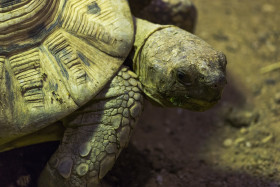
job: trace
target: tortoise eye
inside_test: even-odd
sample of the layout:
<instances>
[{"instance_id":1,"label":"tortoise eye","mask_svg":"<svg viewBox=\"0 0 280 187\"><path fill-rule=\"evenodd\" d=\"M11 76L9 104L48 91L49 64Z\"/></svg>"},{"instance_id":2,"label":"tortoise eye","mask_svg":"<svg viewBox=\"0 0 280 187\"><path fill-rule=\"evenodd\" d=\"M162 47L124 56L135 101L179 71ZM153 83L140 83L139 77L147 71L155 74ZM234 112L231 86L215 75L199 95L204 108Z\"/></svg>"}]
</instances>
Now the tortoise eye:
<instances>
[{"instance_id":1,"label":"tortoise eye","mask_svg":"<svg viewBox=\"0 0 280 187\"><path fill-rule=\"evenodd\" d=\"M178 81L182 84L186 86L188 86L192 85L192 80L190 76L191 75L189 75L181 70L177 70L176 77Z\"/></svg>"},{"instance_id":2,"label":"tortoise eye","mask_svg":"<svg viewBox=\"0 0 280 187\"><path fill-rule=\"evenodd\" d=\"M179 80L183 80L185 78L185 74L183 72L179 71L177 73L177 77Z\"/></svg>"}]
</instances>

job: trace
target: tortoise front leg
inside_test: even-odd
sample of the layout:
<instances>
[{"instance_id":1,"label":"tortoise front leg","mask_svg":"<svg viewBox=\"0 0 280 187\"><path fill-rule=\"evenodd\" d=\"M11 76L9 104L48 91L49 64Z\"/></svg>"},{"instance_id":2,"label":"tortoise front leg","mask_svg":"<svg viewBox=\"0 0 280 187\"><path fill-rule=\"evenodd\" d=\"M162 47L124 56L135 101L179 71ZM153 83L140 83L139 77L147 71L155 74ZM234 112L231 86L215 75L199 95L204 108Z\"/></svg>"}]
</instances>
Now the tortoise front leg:
<instances>
[{"instance_id":1,"label":"tortoise front leg","mask_svg":"<svg viewBox=\"0 0 280 187\"><path fill-rule=\"evenodd\" d=\"M39 186L52 186L56 187L71 186L79 187L88 186L97 186L100 181L112 167L122 149L127 145L136 121L142 110L143 99L140 88L140 83L135 79L136 75L124 67L119 72L108 86L91 102L70 116L64 121L67 128L62 141L58 149L51 158L42 173L39 179Z\"/></svg>"}]
</instances>

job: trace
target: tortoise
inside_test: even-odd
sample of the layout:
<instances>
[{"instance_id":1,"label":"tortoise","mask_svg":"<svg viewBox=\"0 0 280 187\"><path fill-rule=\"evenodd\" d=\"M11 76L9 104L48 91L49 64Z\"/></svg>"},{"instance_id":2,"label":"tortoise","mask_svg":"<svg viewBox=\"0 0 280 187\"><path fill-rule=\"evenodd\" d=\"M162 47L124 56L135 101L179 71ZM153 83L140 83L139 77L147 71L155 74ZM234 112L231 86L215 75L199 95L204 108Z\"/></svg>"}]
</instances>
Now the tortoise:
<instances>
[{"instance_id":1,"label":"tortoise","mask_svg":"<svg viewBox=\"0 0 280 187\"><path fill-rule=\"evenodd\" d=\"M144 97L164 107L179 107L190 110L203 111L213 106L221 97L222 91L226 83L226 58L224 54L216 50L199 38L175 26L154 24L144 20L136 18L131 15L129 6L126 0L39 0L13 0L9 1L1 0L0 5L0 82L1 87L0 100L0 148L1 152L28 145L48 141L61 140L60 146L50 159L42 172L38 182L40 186L97 186L100 181L113 166L122 149L127 146L130 137L143 108L143 101Z\"/></svg>"}]
</instances>

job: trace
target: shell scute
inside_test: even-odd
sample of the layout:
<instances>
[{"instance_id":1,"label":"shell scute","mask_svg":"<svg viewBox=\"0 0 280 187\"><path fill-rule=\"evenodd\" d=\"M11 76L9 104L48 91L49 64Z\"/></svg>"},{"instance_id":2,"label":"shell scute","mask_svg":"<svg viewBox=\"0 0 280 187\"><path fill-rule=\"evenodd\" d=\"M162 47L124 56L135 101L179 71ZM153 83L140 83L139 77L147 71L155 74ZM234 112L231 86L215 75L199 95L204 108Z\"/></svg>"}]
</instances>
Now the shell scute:
<instances>
[{"instance_id":1,"label":"shell scute","mask_svg":"<svg viewBox=\"0 0 280 187\"><path fill-rule=\"evenodd\" d=\"M30 50L11 57L10 56L9 60L13 74L17 81L18 81L21 93L26 103L34 105L33 107L43 107L44 101L43 90L42 92L43 84L43 80L41 74L41 66L39 50L36 48L31 50Z\"/></svg>"},{"instance_id":2,"label":"shell scute","mask_svg":"<svg viewBox=\"0 0 280 187\"><path fill-rule=\"evenodd\" d=\"M23 135L34 132L56 121L61 119L92 99L107 83L116 73L130 51L134 37L133 23L128 4L126 0L97 0L93 1L83 0L32 0L5 7L0 7L0 19L8 19L0 24L0 128L0 145ZM10 30L15 32L7 32L6 28ZM20 16L13 19L16 14ZM40 11L43 6L45 11ZM24 11L29 11L25 15Z\"/></svg>"},{"instance_id":3,"label":"shell scute","mask_svg":"<svg viewBox=\"0 0 280 187\"><path fill-rule=\"evenodd\" d=\"M98 48L108 54L114 56L126 56L128 51L130 50L131 44L133 40L133 29L132 18L130 17L129 8L122 8L127 5L125 1L121 0L107 0L109 1L99 0L91 1L85 0L79 1L73 0L69 0L66 4L64 12L62 16L63 23L62 26L65 30L85 40L90 44Z\"/></svg>"}]
</instances>

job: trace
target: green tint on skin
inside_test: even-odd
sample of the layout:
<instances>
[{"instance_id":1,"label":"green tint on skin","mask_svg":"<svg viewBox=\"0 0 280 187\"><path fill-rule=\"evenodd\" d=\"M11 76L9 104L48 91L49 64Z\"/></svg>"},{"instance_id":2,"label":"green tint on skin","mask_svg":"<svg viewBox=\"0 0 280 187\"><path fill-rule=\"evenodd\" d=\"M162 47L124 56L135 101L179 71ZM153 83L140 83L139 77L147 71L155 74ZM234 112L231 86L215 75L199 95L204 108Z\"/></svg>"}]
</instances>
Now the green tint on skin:
<instances>
[{"instance_id":1,"label":"green tint on skin","mask_svg":"<svg viewBox=\"0 0 280 187\"><path fill-rule=\"evenodd\" d=\"M222 53L214 49L208 44L199 38L179 28L172 26L166 26L156 25L140 19L136 19L136 34L134 46L135 49L133 66L143 86L143 91L150 99L164 107L179 107L196 111L203 111L213 106L220 98L224 87L226 83L226 58Z\"/></svg>"},{"instance_id":2,"label":"green tint on skin","mask_svg":"<svg viewBox=\"0 0 280 187\"><path fill-rule=\"evenodd\" d=\"M113 166L122 149L128 145L129 140L138 118L141 114L143 106L143 97L141 89L141 85L136 78L136 75L125 67L122 67L117 74L94 99L64 119L63 124L66 128L62 142L59 148L53 155L40 176L39 183L39 187L74 187L97 186L99 182Z\"/></svg>"},{"instance_id":3,"label":"green tint on skin","mask_svg":"<svg viewBox=\"0 0 280 187\"><path fill-rule=\"evenodd\" d=\"M78 92L77 96L82 106L74 112L67 113L68 117L58 115L57 119L63 121L63 125L54 126L39 131L33 128L30 135L24 136L14 141L10 141L0 148L5 150L40 142L59 139L64 134L59 149L55 152L43 171L39 180L39 186L67 187L96 186L99 182L113 166L122 149L128 144L130 136L141 113L143 105L143 97L144 93L148 98L164 107L179 107L196 111L203 111L214 105L220 98L223 88L226 84L225 73L226 61L225 56L197 37L183 30L173 26L164 26L154 24L135 18L136 30L134 48L133 67L134 73L122 66L112 79L104 72L106 81L101 84L100 90L92 90L99 93L85 92ZM117 56L126 57L133 37L126 37L130 31L124 31L128 27L123 27L116 33L119 43ZM67 101L67 92L58 92L62 85L48 84L53 86L56 91L50 91L58 102ZM84 104L85 100L80 100L84 93L92 94L92 99ZM126 6L126 0L112 1L118 8L121 1ZM73 101L73 105L66 105L61 112L65 112L67 107L76 106ZM111 49L111 45L106 45L100 48L105 51L106 46ZM44 79L50 79L49 75L44 75ZM4 81L10 82L9 75ZM113 69L113 64L108 68L103 70ZM110 60L114 57L105 56ZM115 55L114 49L110 54ZM12 88L8 93L13 93ZM124 33L123 37L118 36ZM97 67L102 67L102 63ZM96 73L96 69L91 73ZM43 116L48 116L45 112ZM49 136L53 132L57 133Z\"/></svg>"}]
</instances>

